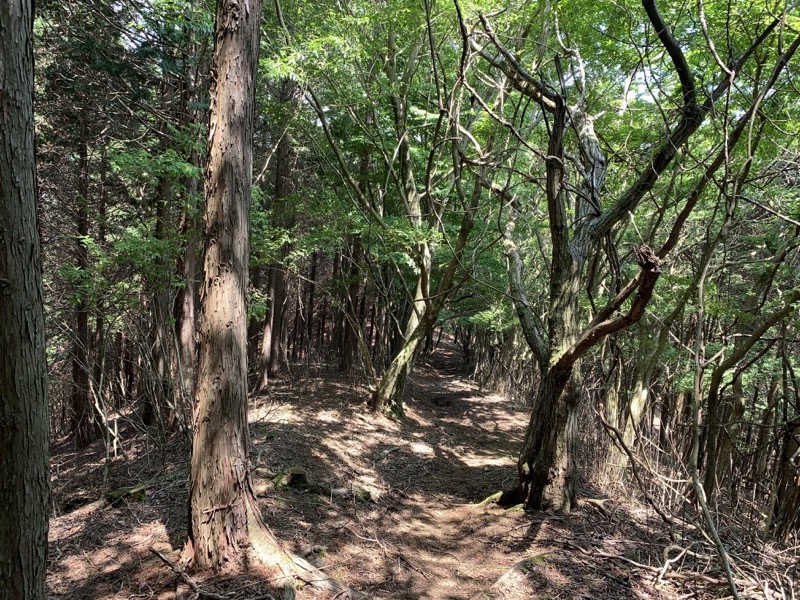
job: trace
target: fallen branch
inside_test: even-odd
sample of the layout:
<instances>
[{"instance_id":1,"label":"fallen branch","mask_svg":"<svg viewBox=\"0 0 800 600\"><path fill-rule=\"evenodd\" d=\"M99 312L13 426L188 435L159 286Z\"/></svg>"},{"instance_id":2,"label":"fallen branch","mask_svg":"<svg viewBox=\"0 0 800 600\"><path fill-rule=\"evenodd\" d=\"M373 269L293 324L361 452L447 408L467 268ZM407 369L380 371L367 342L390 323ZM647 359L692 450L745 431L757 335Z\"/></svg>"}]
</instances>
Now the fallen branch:
<instances>
[{"instance_id":1,"label":"fallen branch","mask_svg":"<svg viewBox=\"0 0 800 600\"><path fill-rule=\"evenodd\" d=\"M566 545L577 550L583 554L589 556L593 556L621 561L651 573L664 579L685 580L693 580L719 586L726 585L726 580L711 577L700 573L684 573L676 572L661 574L662 569L654 566L641 563L620 555L612 554L598 550L588 550L576 544L566 541Z\"/></svg>"},{"instance_id":2,"label":"fallen branch","mask_svg":"<svg viewBox=\"0 0 800 600\"><path fill-rule=\"evenodd\" d=\"M177 564L171 560L165 555L154 547L148 549L170 567L172 571L180 577L198 597L208 598L212 600L231 600L226 596L204 590L199 586L195 580L191 577Z\"/></svg>"}]
</instances>

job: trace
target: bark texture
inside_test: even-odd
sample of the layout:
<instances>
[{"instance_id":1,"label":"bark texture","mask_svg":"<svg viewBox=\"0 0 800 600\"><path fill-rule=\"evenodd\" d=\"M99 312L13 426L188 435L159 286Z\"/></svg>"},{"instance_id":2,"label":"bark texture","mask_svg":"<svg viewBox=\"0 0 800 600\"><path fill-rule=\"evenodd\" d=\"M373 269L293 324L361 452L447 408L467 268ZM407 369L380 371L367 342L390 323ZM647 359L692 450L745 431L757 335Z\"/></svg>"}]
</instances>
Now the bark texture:
<instances>
[{"instance_id":1,"label":"bark texture","mask_svg":"<svg viewBox=\"0 0 800 600\"><path fill-rule=\"evenodd\" d=\"M249 252L249 218L251 197L254 91L259 42L260 0L219 0L217 4L215 47L212 70L213 84L208 143L208 163L205 182L205 258L202 284L198 378L195 396L194 430L190 498L189 554L197 567L219 570L241 569L244 552L264 527L254 499L248 465L249 435L247 421L247 323L246 298Z\"/></svg>"},{"instance_id":2,"label":"bark texture","mask_svg":"<svg viewBox=\"0 0 800 600\"><path fill-rule=\"evenodd\" d=\"M30 0L13 0L0 3L0 323L0 494L0 599L45 599L49 493L48 409L46 394L46 366L39 238L37 229L33 106L33 7Z\"/></svg>"}]
</instances>

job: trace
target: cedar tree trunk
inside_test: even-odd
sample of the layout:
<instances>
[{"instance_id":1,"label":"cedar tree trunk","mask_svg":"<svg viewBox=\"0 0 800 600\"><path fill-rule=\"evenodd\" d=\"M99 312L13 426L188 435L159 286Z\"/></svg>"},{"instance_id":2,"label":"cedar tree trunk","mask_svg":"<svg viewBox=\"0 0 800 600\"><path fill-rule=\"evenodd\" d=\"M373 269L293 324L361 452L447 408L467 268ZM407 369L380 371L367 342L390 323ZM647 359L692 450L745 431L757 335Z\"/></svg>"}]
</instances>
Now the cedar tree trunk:
<instances>
[{"instance_id":1,"label":"cedar tree trunk","mask_svg":"<svg viewBox=\"0 0 800 600\"><path fill-rule=\"evenodd\" d=\"M48 407L46 393L46 366L39 238L37 229L33 105L33 8L31 0L11 0L0 3L0 323L0 488L0 598L45 599L49 500Z\"/></svg>"},{"instance_id":2,"label":"cedar tree trunk","mask_svg":"<svg viewBox=\"0 0 800 600\"><path fill-rule=\"evenodd\" d=\"M205 183L205 256L202 285L198 377L196 388L191 473L189 540L187 554L197 567L219 570L236 570L242 567L245 550L252 546L257 551L255 540L266 541L266 552L273 553L275 543L261 519L252 488L248 463L246 293L248 283L249 221L251 198L253 113L261 12L261 0L218 0L217 4L207 168Z\"/></svg>"}]
</instances>

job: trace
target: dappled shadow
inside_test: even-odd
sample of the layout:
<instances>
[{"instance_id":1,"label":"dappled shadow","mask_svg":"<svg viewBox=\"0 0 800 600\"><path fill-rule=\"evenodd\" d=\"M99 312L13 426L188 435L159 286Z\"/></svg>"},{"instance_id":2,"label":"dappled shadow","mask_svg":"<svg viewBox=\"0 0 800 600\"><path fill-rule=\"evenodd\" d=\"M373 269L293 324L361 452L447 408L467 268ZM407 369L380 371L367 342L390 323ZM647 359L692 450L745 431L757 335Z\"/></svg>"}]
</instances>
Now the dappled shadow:
<instances>
[{"instance_id":1,"label":"dappled shadow","mask_svg":"<svg viewBox=\"0 0 800 600\"><path fill-rule=\"evenodd\" d=\"M601 502L582 500L569 516L528 513L474 503L516 483L516 457L530 413L499 396L481 391L465 374L456 351L444 343L426 364L418 365L406 391L408 423L402 425L367 411L368 390L362 381L344 374L320 372L302 377L274 379L268 394L252 399L250 417L254 481L264 519L288 549L325 568L324 573L375 599L465 600L487 597L675 598L679 595L670 581L657 582L657 567L669 542L656 515L626 498L614 498L603 490L584 488L581 495ZM78 455L65 446L55 452L54 518L51 527L49 593L53 598L185 598L192 594L150 550L153 546L175 561L185 540L189 448L180 437L155 447L147 447L143 436L127 446L128 456L108 463L107 488L150 482L145 493L110 507L95 503L104 477L103 452L96 447ZM236 579L209 577L204 585L231 598L250 598L269 594L269 581L256 572ZM291 466L305 469L312 487L267 489L270 478ZM503 594L481 595L523 558L527 561L498 582ZM303 590L301 598L321 597L317 592Z\"/></svg>"},{"instance_id":2,"label":"dappled shadow","mask_svg":"<svg viewBox=\"0 0 800 600\"><path fill-rule=\"evenodd\" d=\"M314 375L301 381L277 380L267 396L258 399L251 431L260 482L288 467L302 467L315 484L331 491L326 494L289 489L271 490L264 500L266 519L282 539L292 541L295 550L333 563L332 574L375 599L468 599L486 588L523 557L534 556L539 563L536 579L528 582L546 597L597 592L608 597L638 597L637 587L654 588L633 576L617 576L618 565L603 565L605 559L591 560L592 544L608 535L620 551L641 554L657 565L661 540L655 536L656 524L638 519L619 508L612 518L601 516L593 504L585 504L569 517L506 511L491 503L483 507L472 504L497 491L511 487L516 481L516 457L529 416L528 410L480 389L466 377L456 352L437 352L426 365L418 365L406 389L407 422L404 426L367 411L368 389L357 381L342 374ZM635 543L640 539L654 539L651 555ZM614 537L624 529L630 548ZM358 490L368 490L371 500L365 503ZM658 598L660 593L652 590L642 597Z\"/></svg>"},{"instance_id":3,"label":"dappled shadow","mask_svg":"<svg viewBox=\"0 0 800 600\"><path fill-rule=\"evenodd\" d=\"M166 554L175 556L186 540L186 500L188 476L188 447L185 437L176 436L160 444L152 445L152 437L132 429L121 432L125 445L125 455L107 459L101 441L84 450L76 452L69 441L62 442L53 452L53 517L50 524L50 564L48 572L48 595L55 598L126 598L142 594L146 597L158 597L168 589L175 598L175 576L149 549L155 547ZM139 485L140 490L111 504L105 499L104 492Z\"/></svg>"}]
</instances>

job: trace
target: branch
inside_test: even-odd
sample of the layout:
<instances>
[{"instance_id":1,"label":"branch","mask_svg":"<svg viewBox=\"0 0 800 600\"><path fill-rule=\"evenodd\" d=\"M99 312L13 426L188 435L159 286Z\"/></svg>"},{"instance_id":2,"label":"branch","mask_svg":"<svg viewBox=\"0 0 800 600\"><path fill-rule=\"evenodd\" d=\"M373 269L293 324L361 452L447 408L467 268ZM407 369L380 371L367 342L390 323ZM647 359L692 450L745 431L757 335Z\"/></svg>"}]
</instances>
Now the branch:
<instances>
[{"instance_id":1,"label":"branch","mask_svg":"<svg viewBox=\"0 0 800 600\"><path fill-rule=\"evenodd\" d=\"M642 0L643 6L651 23L654 27L661 42L670 56L681 83L684 107L683 112L684 118L702 120L697 103L697 95L693 75L684 55L677 41L659 13L654 0Z\"/></svg>"},{"instance_id":2,"label":"branch","mask_svg":"<svg viewBox=\"0 0 800 600\"><path fill-rule=\"evenodd\" d=\"M730 369L746 355L756 342L758 342L769 329L784 319L796 309L794 305L800 298L800 290L794 290L786 300L784 307L765 318L753 332L738 345L731 354L714 369L714 374L719 373L720 379L724 372Z\"/></svg>"},{"instance_id":3,"label":"branch","mask_svg":"<svg viewBox=\"0 0 800 600\"><path fill-rule=\"evenodd\" d=\"M340 168L344 179L356 197L363 210L370 214L385 231L390 229L381 216L375 209L372 204L363 192L350 171L338 145L335 140L331 131L323 108L318 98L311 88L308 88L308 95L311 101L310 104L320 120L323 130L326 139L335 156Z\"/></svg>"},{"instance_id":4,"label":"branch","mask_svg":"<svg viewBox=\"0 0 800 600\"><path fill-rule=\"evenodd\" d=\"M176 574L186 583L195 594L196 598L208 598L212 600L228 600L228 596L225 596L208 591L201 588L194 579L189 576L180 566L171 560L163 553L158 550L154 547L150 547L149 550L165 563Z\"/></svg>"},{"instance_id":5,"label":"branch","mask_svg":"<svg viewBox=\"0 0 800 600\"><path fill-rule=\"evenodd\" d=\"M655 284L661 273L662 262L647 245L634 246L634 252L641 270L638 280L638 291L627 314L613 318L606 319L599 322L597 318L590 325L566 351L557 358L554 367L560 370L568 368L581 356L599 341L607 335L626 328L638 321L644 313L645 308L651 299ZM612 302L617 301L622 292ZM630 282L626 288L631 286Z\"/></svg>"},{"instance_id":6,"label":"branch","mask_svg":"<svg viewBox=\"0 0 800 600\"><path fill-rule=\"evenodd\" d=\"M674 37L663 27L659 27L660 17L652 24L661 32L659 37L669 53L680 79L685 102L694 102L693 106L684 105L679 123L652 157L650 163L628 190L621 195L606 212L592 221L590 227L592 236L599 237L607 232L637 206L646 193L652 189L655 183L672 161L678 151L698 129L716 102L731 86L736 75L754 52L781 22L779 18L774 19L743 54L729 66L728 71L733 76L726 74L701 106L696 104L696 95L688 68L677 44L673 48ZM797 39L790 49L782 55L776 66L776 72L780 72L796 49ZM642 0L646 10L653 0Z\"/></svg>"},{"instance_id":7,"label":"branch","mask_svg":"<svg viewBox=\"0 0 800 600\"><path fill-rule=\"evenodd\" d=\"M548 364L548 347L545 340L544 327L541 321L532 309L527 297L522 281L522 261L517 247L511 237L512 223L504 233L504 251L507 261L507 269L513 304L517 313L523 333L529 346L536 356L540 367Z\"/></svg>"},{"instance_id":8,"label":"branch","mask_svg":"<svg viewBox=\"0 0 800 600\"><path fill-rule=\"evenodd\" d=\"M536 102L545 110L549 112L555 112L559 104L563 99L557 94L547 88L543 83L535 78L523 67L519 63L500 41L492 29L483 13L479 13L479 18L486 34L499 53L499 57L493 57L482 51L479 54L493 66L499 69L507 76L513 87Z\"/></svg>"},{"instance_id":9,"label":"branch","mask_svg":"<svg viewBox=\"0 0 800 600\"><path fill-rule=\"evenodd\" d=\"M798 36L779 59L766 83L757 97L745 113L741 116L733 130L726 140L724 146L706 169L695 187L690 194L684 207L676 219L667 240L657 253L660 258L664 258L677 244L679 236L686 221L696 205L705 188L719 168L724 164L732 149L740 140L751 119L760 107L770 90L772 90L781 72L800 46L800 38ZM736 196L751 203L751 200L742 196ZM767 208L762 206L766 211L775 212ZM783 216L775 213L778 217Z\"/></svg>"}]
</instances>

